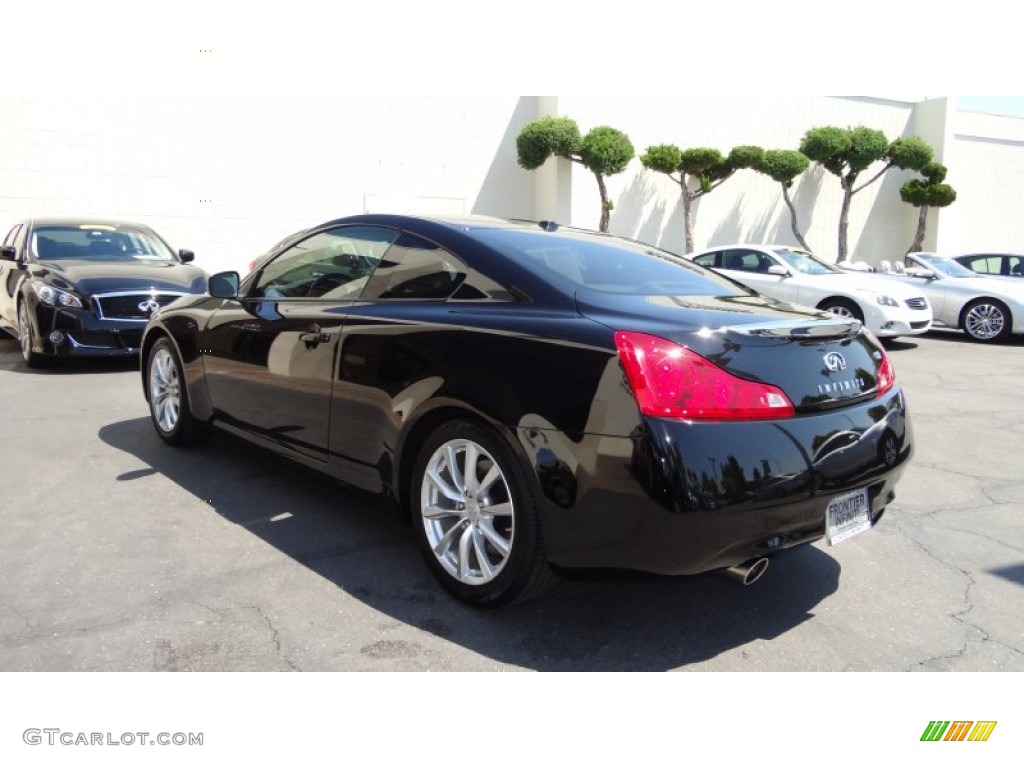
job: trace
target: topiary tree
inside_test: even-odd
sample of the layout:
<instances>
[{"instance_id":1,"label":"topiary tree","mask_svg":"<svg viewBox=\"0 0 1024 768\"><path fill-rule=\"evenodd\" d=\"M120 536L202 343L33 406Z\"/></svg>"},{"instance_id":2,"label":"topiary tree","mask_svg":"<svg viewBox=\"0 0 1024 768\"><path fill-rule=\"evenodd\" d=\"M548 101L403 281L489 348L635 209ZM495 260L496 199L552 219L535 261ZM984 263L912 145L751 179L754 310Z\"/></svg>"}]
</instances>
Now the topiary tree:
<instances>
[{"instance_id":1,"label":"topiary tree","mask_svg":"<svg viewBox=\"0 0 1024 768\"><path fill-rule=\"evenodd\" d=\"M839 178L843 191L843 198L839 220L837 262L847 261L847 237L849 210L853 195L876 181L893 166L904 169L920 170L932 160L932 148L918 137L900 138L890 143L882 132L862 126L850 129L827 126L812 128L806 132L798 149L811 160L818 162L828 171ZM876 162L884 162L884 166L869 180L858 186L856 182L860 174Z\"/></svg>"},{"instance_id":2,"label":"topiary tree","mask_svg":"<svg viewBox=\"0 0 1024 768\"><path fill-rule=\"evenodd\" d=\"M789 193L795 178L806 171L810 162L807 156L796 150L766 150L761 160L754 169L780 183L784 200L790 212L791 218L791 229L798 243L806 250L811 250L800 232L796 210Z\"/></svg>"},{"instance_id":3,"label":"topiary tree","mask_svg":"<svg viewBox=\"0 0 1024 768\"><path fill-rule=\"evenodd\" d=\"M717 149L700 147L683 150L671 143L649 146L640 159L645 168L665 174L680 187L684 213L685 243L686 253L691 253L694 248L692 212L692 202L717 188L738 169L756 167L763 155L763 150L755 146L736 146L725 158ZM691 189L691 181L696 182L696 189ZM672 174L679 173L678 178Z\"/></svg>"},{"instance_id":4,"label":"topiary tree","mask_svg":"<svg viewBox=\"0 0 1024 768\"><path fill-rule=\"evenodd\" d=\"M636 154L627 134L607 126L595 127L582 138L577 125L572 119L564 117L545 116L524 126L516 140L519 165L528 170L536 169L552 155L564 158L582 165L593 173L596 178L601 199L600 232L608 232L611 211L614 207L606 188L605 177L621 173Z\"/></svg>"},{"instance_id":5,"label":"topiary tree","mask_svg":"<svg viewBox=\"0 0 1024 768\"><path fill-rule=\"evenodd\" d=\"M938 162L932 162L920 169L923 179L911 179L901 187L900 196L903 201L920 209L917 228L914 240L907 252L920 251L923 245L929 207L945 207L956 201L956 192L950 185L943 183L948 169Z\"/></svg>"}]
</instances>

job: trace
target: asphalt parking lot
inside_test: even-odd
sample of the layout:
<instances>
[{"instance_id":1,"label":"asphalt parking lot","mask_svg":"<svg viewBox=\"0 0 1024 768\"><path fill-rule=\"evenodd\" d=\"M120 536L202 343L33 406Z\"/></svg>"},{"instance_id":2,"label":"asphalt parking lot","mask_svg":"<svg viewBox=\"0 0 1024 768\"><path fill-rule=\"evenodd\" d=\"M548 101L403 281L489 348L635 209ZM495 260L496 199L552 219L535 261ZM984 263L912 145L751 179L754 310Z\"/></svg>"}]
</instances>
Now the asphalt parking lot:
<instances>
[{"instance_id":1,"label":"asphalt parking lot","mask_svg":"<svg viewBox=\"0 0 1024 768\"><path fill-rule=\"evenodd\" d=\"M761 582L745 588L719 575L671 579L612 573L577 573L539 600L495 612L474 611L454 601L435 583L416 549L410 531L396 516L326 481L222 434L195 452L164 447L151 428L136 366L129 363L76 364L37 372L25 368L13 339L0 339L0 442L5 530L0 540L0 670L14 670L844 670L1024 670L1024 339L997 346L971 344L955 333L937 332L889 345L899 381L906 389L916 434L917 454L879 526L833 549L817 544L776 559Z\"/></svg>"}]
</instances>

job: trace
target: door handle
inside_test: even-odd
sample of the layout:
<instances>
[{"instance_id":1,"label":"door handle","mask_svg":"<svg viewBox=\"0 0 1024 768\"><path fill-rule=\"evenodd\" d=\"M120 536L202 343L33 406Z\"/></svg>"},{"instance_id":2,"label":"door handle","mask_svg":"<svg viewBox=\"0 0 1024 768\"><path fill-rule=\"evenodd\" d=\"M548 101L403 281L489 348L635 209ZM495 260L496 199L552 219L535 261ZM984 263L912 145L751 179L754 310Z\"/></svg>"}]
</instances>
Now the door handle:
<instances>
[{"instance_id":1,"label":"door handle","mask_svg":"<svg viewBox=\"0 0 1024 768\"><path fill-rule=\"evenodd\" d=\"M331 334L327 332L305 332L299 334L299 340L307 344L315 345L321 343L325 343L331 340Z\"/></svg>"}]
</instances>

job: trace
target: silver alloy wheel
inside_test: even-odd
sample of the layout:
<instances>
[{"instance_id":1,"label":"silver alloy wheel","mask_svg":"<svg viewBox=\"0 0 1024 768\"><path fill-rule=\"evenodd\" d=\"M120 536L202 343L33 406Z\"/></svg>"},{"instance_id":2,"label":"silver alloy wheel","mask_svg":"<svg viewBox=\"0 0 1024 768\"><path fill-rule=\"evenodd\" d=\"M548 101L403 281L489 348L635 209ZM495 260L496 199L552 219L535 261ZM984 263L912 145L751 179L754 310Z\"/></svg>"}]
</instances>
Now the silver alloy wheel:
<instances>
[{"instance_id":1,"label":"silver alloy wheel","mask_svg":"<svg viewBox=\"0 0 1024 768\"><path fill-rule=\"evenodd\" d=\"M18 315L18 324L19 340L23 357L27 362L33 356L32 345L32 335L26 308L25 303L23 302L19 304Z\"/></svg>"},{"instance_id":2,"label":"silver alloy wheel","mask_svg":"<svg viewBox=\"0 0 1024 768\"><path fill-rule=\"evenodd\" d=\"M172 355L167 349L160 347L154 353L150 361L149 374L149 389L151 410L155 421L164 432L172 432L178 423L180 411L181 394L180 389L180 381L177 364Z\"/></svg>"},{"instance_id":3,"label":"silver alloy wheel","mask_svg":"<svg viewBox=\"0 0 1024 768\"><path fill-rule=\"evenodd\" d=\"M830 306L824 308L826 311L839 316L852 319L859 319L847 306L838 304Z\"/></svg>"},{"instance_id":4,"label":"silver alloy wheel","mask_svg":"<svg viewBox=\"0 0 1024 768\"><path fill-rule=\"evenodd\" d=\"M434 452L427 463L421 482L421 515L428 543L438 561L449 574L464 585L486 585L496 578L508 561L514 539L515 517L509 485L503 472L493 457L479 443L464 439L454 439L444 443Z\"/></svg>"},{"instance_id":5,"label":"silver alloy wheel","mask_svg":"<svg viewBox=\"0 0 1024 768\"><path fill-rule=\"evenodd\" d=\"M1002 308L994 304L982 302L972 306L966 314L964 322L966 332L975 339L984 340L990 340L999 336L1004 330L1006 318Z\"/></svg>"}]
</instances>

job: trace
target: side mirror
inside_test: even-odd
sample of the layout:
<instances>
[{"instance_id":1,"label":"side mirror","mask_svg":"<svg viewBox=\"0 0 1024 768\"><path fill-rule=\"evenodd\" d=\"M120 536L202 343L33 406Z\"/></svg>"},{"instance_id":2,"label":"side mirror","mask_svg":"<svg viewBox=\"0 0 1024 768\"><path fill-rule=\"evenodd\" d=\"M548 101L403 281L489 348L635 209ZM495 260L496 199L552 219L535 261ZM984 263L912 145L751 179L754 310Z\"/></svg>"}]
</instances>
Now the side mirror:
<instances>
[{"instance_id":1,"label":"side mirror","mask_svg":"<svg viewBox=\"0 0 1024 768\"><path fill-rule=\"evenodd\" d=\"M784 267L780 265L771 265L768 269L768 273L774 275L786 277L790 275L790 272Z\"/></svg>"},{"instance_id":2,"label":"side mirror","mask_svg":"<svg viewBox=\"0 0 1024 768\"><path fill-rule=\"evenodd\" d=\"M907 268L904 273L912 277L922 278L930 280L933 280L937 278L936 273L930 269L922 268Z\"/></svg>"},{"instance_id":3,"label":"side mirror","mask_svg":"<svg viewBox=\"0 0 1024 768\"><path fill-rule=\"evenodd\" d=\"M209 295L215 298L232 299L237 298L240 281L240 277L237 272L231 271L218 273L209 277L207 281L207 288Z\"/></svg>"},{"instance_id":4,"label":"side mirror","mask_svg":"<svg viewBox=\"0 0 1024 768\"><path fill-rule=\"evenodd\" d=\"M15 261L17 260L15 247L10 245L0 246L0 260L9 261Z\"/></svg>"},{"instance_id":5,"label":"side mirror","mask_svg":"<svg viewBox=\"0 0 1024 768\"><path fill-rule=\"evenodd\" d=\"M185 249L178 250L178 255L180 259L183 263L188 263L194 261L195 255L193 251Z\"/></svg>"}]
</instances>

